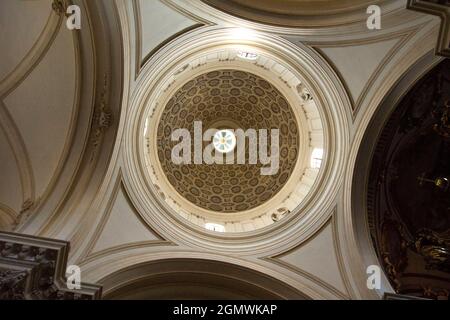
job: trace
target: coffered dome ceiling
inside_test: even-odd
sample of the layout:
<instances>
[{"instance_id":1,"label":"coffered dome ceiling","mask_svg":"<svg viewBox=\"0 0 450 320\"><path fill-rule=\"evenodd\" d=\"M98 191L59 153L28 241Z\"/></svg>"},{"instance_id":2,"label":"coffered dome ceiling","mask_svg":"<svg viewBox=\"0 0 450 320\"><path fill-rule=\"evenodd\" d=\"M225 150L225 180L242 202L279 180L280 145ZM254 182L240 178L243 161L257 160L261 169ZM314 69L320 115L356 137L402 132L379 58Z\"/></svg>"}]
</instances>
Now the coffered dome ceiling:
<instances>
[{"instance_id":1,"label":"coffered dome ceiling","mask_svg":"<svg viewBox=\"0 0 450 320\"><path fill-rule=\"evenodd\" d=\"M380 259L393 286L400 293L415 295L429 298L443 289L448 290L450 281L450 215L449 185L450 131L449 127L450 93L450 61L444 60L420 80L403 99L390 117L380 136L373 158L368 187L367 205L372 237Z\"/></svg>"},{"instance_id":2,"label":"coffered dome ceiling","mask_svg":"<svg viewBox=\"0 0 450 320\"><path fill-rule=\"evenodd\" d=\"M205 209L225 213L242 211L254 208L266 202L279 192L292 174L299 151L299 134L296 118L288 102L274 86L260 77L247 72L235 70L217 70L199 76L183 85L168 102L161 117L158 129L158 155L164 172L174 189L192 203ZM246 143L246 164L214 164L210 165L186 164L173 164L171 157L171 151L178 142L170 140L173 130L180 128L187 128L194 138L194 121L202 121L203 131L210 129L256 129L280 129L280 156L279 169L275 175L261 175L260 170L263 165L259 162L255 164L249 164L248 147L248 139ZM210 142L203 142L203 147L207 146Z\"/></svg>"},{"instance_id":3,"label":"coffered dome ceiling","mask_svg":"<svg viewBox=\"0 0 450 320\"><path fill-rule=\"evenodd\" d=\"M450 86L448 61L420 81L416 81L441 59L434 56L437 38L444 46L445 19L407 10L405 0L195 0L73 1L64 0L0 1L2 60L0 64L0 162L3 166L0 187L0 229L21 233L13 239L23 249L19 257L29 253L28 247L61 246L61 240L70 242L71 252L61 258L81 268L84 283L102 283L106 298L172 298L180 297L253 298L377 299L386 291L448 298L450 273L450 196ZM254 164L230 164L175 165L171 160L173 131L182 127L192 134L195 120L203 122L202 134L209 129L280 129L280 169L273 175L261 175L261 159ZM382 6L382 30L367 30L367 7L374 3ZM66 5L77 4L81 10L81 30L67 30ZM384 266L380 289L372 290L367 286L367 266ZM2 239L8 259L18 254L9 234ZM438 1L421 1L415 8L427 12ZM233 141L227 147L235 150Z\"/></svg>"}]
</instances>

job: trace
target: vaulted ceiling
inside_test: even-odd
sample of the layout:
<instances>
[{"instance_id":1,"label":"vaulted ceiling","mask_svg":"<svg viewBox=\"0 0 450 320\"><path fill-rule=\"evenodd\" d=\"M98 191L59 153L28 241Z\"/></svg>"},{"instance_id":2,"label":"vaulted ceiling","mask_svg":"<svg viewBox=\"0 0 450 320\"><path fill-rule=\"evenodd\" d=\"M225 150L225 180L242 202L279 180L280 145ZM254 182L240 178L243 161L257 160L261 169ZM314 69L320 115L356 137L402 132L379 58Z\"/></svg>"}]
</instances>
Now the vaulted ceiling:
<instances>
[{"instance_id":1,"label":"vaulted ceiling","mask_svg":"<svg viewBox=\"0 0 450 320\"><path fill-rule=\"evenodd\" d=\"M69 263L81 266L84 281L103 284L106 297L185 297L188 293L170 291L170 285L158 294L154 285L173 280L173 289L203 273L208 280L205 286L189 287L199 298L207 284L215 284L214 296L332 299L376 299L397 289L388 272L382 273L380 289L367 288L367 266L381 264L367 225L374 222L367 214L367 177L379 133L400 101L409 101L408 107L431 97L420 91L412 100L401 100L417 81L443 59L434 53L446 24L433 14L405 9L407 1L378 1L383 13L381 30L367 30L367 1L284 1L270 2L195 0L72 1L82 9L82 29L69 31L65 26L66 0L0 1L1 44L0 75L0 229L70 241ZM168 129L188 126L190 120L203 120L207 128L222 117L244 127L263 125L280 127L282 157L279 174L272 177L259 176L254 168L176 167L167 161ZM400 172L392 185L391 195L412 233L425 224L444 233L446 196L429 181L446 175L445 152L433 152L446 144L447 137L435 138L448 129L445 124L421 133L413 138L426 154L414 155L414 149L406 144L395 165ZM160 137L160 155L156 154L173 188L198 208L228 215L271 202L289 178L295 176L299 187L282 199L292 210L286 218L267 224L257 216L250 226L231 229L228 233L211 232L200 215L175 212L176 203L164 204L158 184L154 169L144 156L145 124L154 112L163 114L159 125L151 124ZM309 175L308 170L296 173L291 162L303 154L303 139L324 151L322 166ZM261 59L244 68L225 49L240 46L263 53ZM402 129L425 125L420 108L411 108L403 118ZM175 75L206 70L189 79L162 105L158 99L178 85ZM214 63L229 65L212 74L207 68ZM429 86L419 82L418 90L428 92ZM302 113L297 122L291 110ZM442 110L432 120L445 118ZM162 275L165 267L170 268L171 273ZM300 129L308 128L306 138ZM419 175L424 185L416 184ZM423 212L432 217L424 220ZM132 280L142 276L142 282ZM183 274L183 266L190 272Z\"/></svg>"},{"instance_id":2,"label":"vaulted ceiling","mask_svg":"<svg viewBox=\"0 0 450 320\"><path fill-rule=\"evenodd\" d=\"M283 95L271 84L258 76L238 70L218 70L199 76L183 85L169 101L161 117L158 132L158 154L164 171L173 187L195 205L221 213L244 211L258 206L269 200L282 188L289 178L295 166L299 150L299 132L295 116ZM194 145L194 121L202 122L203 132L209 129L230 129L255 130L277 128L280 132L279 142L280 158L279 169L272 175L260 175L262 163L250 164L249 143L248 138L245 147L246 151L245 164L238 164L236 157L232 164L197 165L193 163L184 165L174 164L172 160L172 149L178 143L172 141L171 136L174 128L186 128L191 131L192 145ZM207 147L208 142L201 142L203 149ZM266 134L270 142L270 130Z\"/></svg>"},{"instance_id":3,"label":"vaulted ceiling","mask_svg":"<svg viewBox=\"0 0 450 320\"><path fill-rule=\"evenodd\" d=\"M449 140L450 136L448 115L450 111L450 61L446 60L437 66L422 78L401 101L389 119L380 137L374 154L369 181L368 198L368 212L371 223L371 232L380 258L394 287L403 294L411 294L430 298L450 289L450 204L448 196L450 167L449 166L450 149Z\"/></svg>"}]
</instances>

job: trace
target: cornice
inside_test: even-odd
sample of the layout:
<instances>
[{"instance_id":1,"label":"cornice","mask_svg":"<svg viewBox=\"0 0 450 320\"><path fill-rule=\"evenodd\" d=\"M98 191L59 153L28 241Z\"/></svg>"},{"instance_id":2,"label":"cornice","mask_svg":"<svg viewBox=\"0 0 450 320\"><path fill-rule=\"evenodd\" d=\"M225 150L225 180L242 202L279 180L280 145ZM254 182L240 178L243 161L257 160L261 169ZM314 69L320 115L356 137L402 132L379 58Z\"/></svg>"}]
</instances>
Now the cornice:
<instances>
[{"instance_id":1,"label":"cornice","mask_svg":"<svg viewBox=\"0 0 450 320\"><path fill-rule=\"evenodd\" d=\"M352 118L355 119L361 107L368 95L370 90L380 76L383 70L386 69L389 64L404 46L409 41L414 37L415 32L423 28L427 23L420 24L421 25L397 32L391 34L356 40L338 41L332 43L326 42L313 42L307 41L306 44L317 50L332 67L335 70L345 87L347 92L350 92L344 78L337 68L330 59L329 60L323 50L323 49L327 48L356 46L370 44L397 39L396 43L383 58L378 65L365 84L365 85L361 92L358 96L356 100L350 94L349 96L351 100L352 108Z\"/></svg>"},{"instance_id":2,"label":"cornice","mask_svg":"<svg viewBox=\"0 0 450 320\"><path fill-rule=\"evenodd\" d=\"M64 233L66 239L68 231L61 231L70 226L74 227L78 226L79 222L68 223L72 218L81 219L86 213L86 208L81 208L79 203L90 204L95 198L99 186L104 178L103 173L108 167L115 143L122 100L123 86L122 69L123 65L121 35L115 32L117 25L117 14L115 5L109 1L96 1L76 0L86 15L84 22L87 27L80 29L80 50L84 53L81 57L82 74L80 103L83 107L80 111L80 116L84 120L78 124L75 133L75 142L71 146L69 155L70 159L66 163L62 174L48 200L40 206L38 215L34 214L20 229L20 231L46 236L57 237L60 232ZM78 210L84 211L81 215L73 214ZM108 28L108 33L103 29Z\"/></svg>"}]
</instances>

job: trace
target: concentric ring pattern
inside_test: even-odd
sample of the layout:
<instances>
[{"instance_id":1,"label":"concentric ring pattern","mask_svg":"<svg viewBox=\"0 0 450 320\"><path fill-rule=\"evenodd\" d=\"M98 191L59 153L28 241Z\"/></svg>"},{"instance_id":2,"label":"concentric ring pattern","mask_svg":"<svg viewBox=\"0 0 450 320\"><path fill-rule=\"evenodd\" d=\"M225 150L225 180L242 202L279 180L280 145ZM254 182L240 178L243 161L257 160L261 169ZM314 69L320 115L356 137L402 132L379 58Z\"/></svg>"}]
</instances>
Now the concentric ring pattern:
<instances>
[{"instance_id":1,"label":"concentric ring pattern","mask_svg":"<svg viewBox=\"0 0 450 320\"><path fill-rule=\"evenodd\" d=\"M223 69L203 74L187 82L170 98L158 122L157 139L158 157L163 171L173 188L183 197L198 207L216 212L233 213L252 209L268 201L282 189L293 172L299 152L299 127L294 113L285 97L272 84L258 76L244 71ZM274 175L260 175L261 163L248 164L248 153L246 164L186 164L176 165L171 160L171 150L178 142L171 141L171 135L174 130L181 128L187 128L194 138L194 121L202 121L204 131L211 128L220 129L279 129L280 137L280 149L279 171ZM204 148L210 142L203 142ZM248 151L248 139L245 147Z\"/></svg>"}]
</instances>

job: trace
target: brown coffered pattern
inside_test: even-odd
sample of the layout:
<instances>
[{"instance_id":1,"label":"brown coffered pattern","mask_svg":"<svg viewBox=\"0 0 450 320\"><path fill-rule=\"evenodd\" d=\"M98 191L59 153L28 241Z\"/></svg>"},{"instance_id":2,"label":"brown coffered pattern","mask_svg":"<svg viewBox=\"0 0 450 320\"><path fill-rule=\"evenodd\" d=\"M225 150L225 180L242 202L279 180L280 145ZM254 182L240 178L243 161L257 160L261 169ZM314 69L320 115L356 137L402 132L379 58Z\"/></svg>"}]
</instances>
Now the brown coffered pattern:
<instances>
[{"instance_id":1,"label":"brown coffered pattern","mask_svg":"<svg viewBox=\"0 0 450 320\"><path fill-rule=\"evenodd\" d=\"M200 207L217 212L239 212L254 208L264 203L277 194L288 180L294 168L299 151L299 133L295 116L287 101L273 85L256 75L241 71L231 70L220 70L203 74L188 82L176 92L167 104L159 122L158 133L158 154L163 170L172 186L184 197L192 203ZM252 165L248 164L242 165L232 164L222 165L218 164L208 165L174 165L171 160L171 150L178 143L171 140L172 131L179 128L187 128L193 137L193 121L202 121L204 131L210 128L221 129L221 122L233 129L280 129L280 162L279 171L274 176L264 176L260 174L261 164Z\"/></svg>"}]
</instances>

